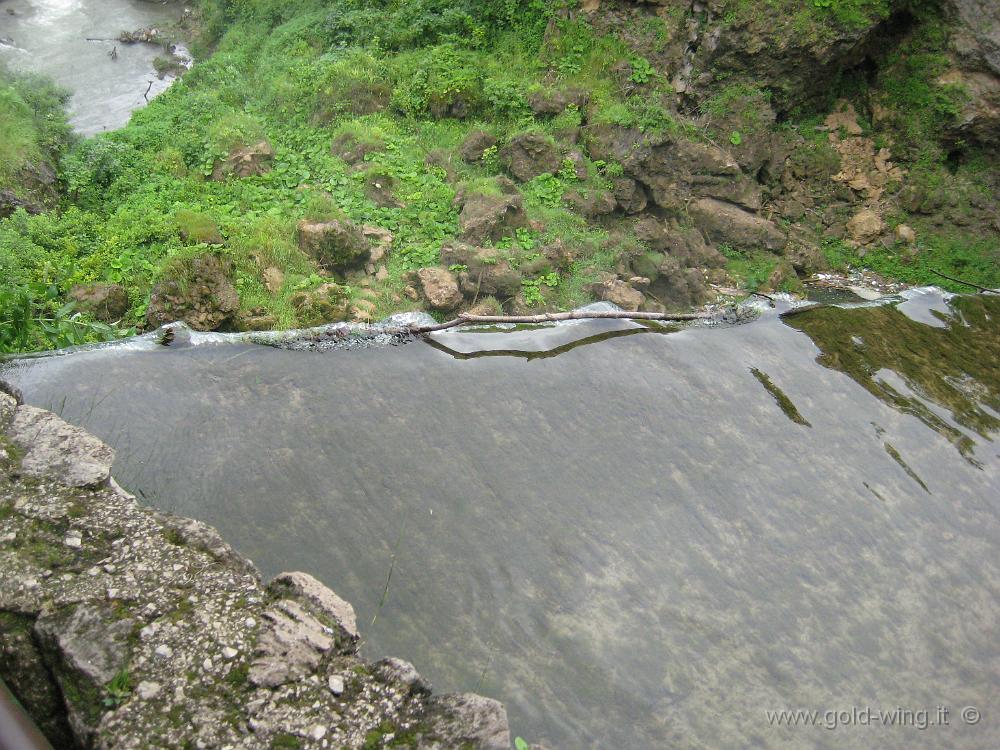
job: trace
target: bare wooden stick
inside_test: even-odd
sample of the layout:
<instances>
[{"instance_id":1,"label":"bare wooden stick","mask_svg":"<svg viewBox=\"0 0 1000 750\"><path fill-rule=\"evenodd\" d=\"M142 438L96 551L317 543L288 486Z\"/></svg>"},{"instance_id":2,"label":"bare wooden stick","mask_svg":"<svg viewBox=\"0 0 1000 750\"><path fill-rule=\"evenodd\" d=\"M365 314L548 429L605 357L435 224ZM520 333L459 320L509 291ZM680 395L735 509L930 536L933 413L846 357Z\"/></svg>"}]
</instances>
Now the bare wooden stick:
<instances>
[{"instance_id":1,"label":"bare wooden stick","mask_svg":"<svg viewBox=\"0 0 1000 750\"><path fill-rule=\"evenodd\" d=\"M946 279L978 290L984 293L996 294L1000 293L997 289L993 289L981 286L943 273L937 270L932 268L931 272Z\"/></svg>"},{"instance_id":2,"label":"bare wooden stick","mask_svg":"<svg viewBox=\"0 0 1000 750\"><path fill-rule=\"evenodd\" d=\"M689 321L707 319L713 316L705 313L666 313L617 311L595 312L572 311L563 313L548 313L526 316L486 316L465 314L444 323L426 326L410 326L405 331L415 334L429 333L471 324L538 324L571 320L604 319L670 321Z\"/></svg>"},{"instance_id":3,"label":"bare wooden stick","mask_svg":"<svg viewBox=\"0 0 1000 750\"><path fill-rule=\"evenodd\" d=\"M148 102L148 94L152 88L153 82L151 79L148 83L148 86L146 91L143 96L144 96L144 100Z\"/></svg>"}]
</instances>

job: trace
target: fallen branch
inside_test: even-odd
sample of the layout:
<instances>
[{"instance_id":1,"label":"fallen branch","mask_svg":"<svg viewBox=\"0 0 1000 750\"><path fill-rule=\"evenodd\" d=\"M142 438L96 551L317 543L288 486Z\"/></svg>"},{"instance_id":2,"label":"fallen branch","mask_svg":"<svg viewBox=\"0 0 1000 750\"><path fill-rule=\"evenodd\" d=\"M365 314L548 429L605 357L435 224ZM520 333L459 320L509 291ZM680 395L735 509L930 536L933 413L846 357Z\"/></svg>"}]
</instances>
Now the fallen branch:
<instances>
[{"instance_id":1,"label":"fallen branch","mask_svg":"<svg viewBox=\"0 0 1000 750\"><path fill-rule=\"evenodd\" d=\"M405 331L414 334L430 333L470 324L537 324L573 320L604 319L670 321L689 321L707 319L713 316L705 313L668 313L613 311L605 312L587 312L573 311L562 313L548 313L526 316L490 316L463 314L456 318L447 322L428 326L410 326Z\"/></svg>"},{"instance_id":2,"label":"fallen branch","mask_svg":"<svg viewBox=\"0 0 1000 750\"><path fill-rule=\"evenodd\" d=\"M153 84L153 82L151 79L148 83L148 87L143 96L145 101L148 102L148 95L151 89Z\"/></svg>"},{"instance_id":3,"label":"fallen branch","mask_svg":"<svg viewBox=\"0 0 1000 750\"><path fill-rule=\"evenodd\" d=\"M992 294L1000 294L998 290L985 287L945 274L933 268L930 271L935 274L951 281L979 290L980 292Z\"/></svg>"}]
</instances>

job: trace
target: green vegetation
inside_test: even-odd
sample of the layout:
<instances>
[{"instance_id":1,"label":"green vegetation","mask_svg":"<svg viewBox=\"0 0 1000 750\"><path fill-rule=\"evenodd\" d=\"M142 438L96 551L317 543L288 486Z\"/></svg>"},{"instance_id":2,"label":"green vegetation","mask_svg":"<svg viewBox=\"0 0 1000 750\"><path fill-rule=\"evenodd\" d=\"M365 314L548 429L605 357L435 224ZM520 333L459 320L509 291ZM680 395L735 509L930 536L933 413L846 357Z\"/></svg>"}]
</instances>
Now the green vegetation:
<instances>
[{"instance_id":1,"label":"green vegetation","mask_svg":"<svg viewBox=\"0 0 1000 750\"><path fill-rule=\"evenodd\" d=\"M103 701L103 705L108 708L116 708L126 701L131 694L132 690L132 683L131 676L128 669L121 669L105 687L105 697Z\"/></svg>"},{"instance_id":2,"label":"green vegetation","mask_svg":"<svg viewBox=\"0 0 1000 750\"><path fill-rule=\"evenodd\" d=\"M751 368L751 372L774 399L786 416L795 423L807 427L811 427L811 423L803 417L789 397L775 384L767 374L756 368Z\"/></svg>"},{"instance_id":3,"label":"green vegetation","mask_svg":"<svg viewBox=\"0 0 1000 750\"><path fill-rule=\"evenodd\" d=\"M41 76L16 74L8 70L0 64L0 130L3 134L0 144L0 188L19 184L15 179L20 171L31 165L58 156L71 141L71 133L63 109L69 94Z\"/></svg>"},{"instance_id":4,"label":"green vegetation","mask_svg":"<svg viewBox=\"0 0 1000 750\"><path fill-rule=\"evenodd\" d=\"M419 305L408 297L409 271L439 264L441 247L459 237L459 194L502 194L510 141L521 133L539 134L557 149L562 166L520 185L527 225L491 243L522 278L517 298L486 301L504 307L566 309L592 300L589 285L646 251L623 214L585 217L587 204L606 194L626 170L612 158L588 159L583 124L635 129L647 136L722 146L741 159L776 137L788 138L798 177L825 181L840 168L840 158L817 129L826 111L792 111L780 126L773 120L779 92L743 73L719 71L691 110L681 113L662 58L687 34L684 8L643 19L618 35L566 2L534 0L337 0L202 0L194 47L200 59L194 68L117 132L75 142L62 111L65 94L37 80L0 71L0 188L9 187L35 211L19 209L0 223L0 353L61 347L112 338L143 328L152 290L159 280L180 280L194 258L209 252L223 257L240 300L232 327L255 317L274 327L296 327L312 319L301 297L334 280L355 316L376 318ZM946 25L934 3L884 0L726 0L724 22L791 34L818 43L907 7L917 21L913 33L880 52L876 74L849 73L830 91L856 100L864 132L889 148L922 194L885 219L917 229L917 248L878 246L864 257L840 241L826 240L825 253L837 267L862 264L909 282L939 282L930 269L997 286L997 237L967 230L979 220L969 206L991 193L988 154L978 158L966 144L943 143L941 132L962 105L964 92L937 81L945 66ZM377 281L365 273L327 274L300 248L295 227L300 220L345 220L386 230L393 236ZM101 322L67 296L75 284L121 284L129 300L125 317L113 324ZM731 275L751 290L768 283L777 259L764 251L735 254L725 250ZM273 164L252 176L223 178L221 167L234 151L266 141L273 149ZM481 129L497 140L470 164L458 156L465 137ZM45 191L27 179L26 166L55 166L58 181ZM557 264L544 251L558 240L573 252ZM874 104L889 114L874 118Z\"/></svg>"},{"instance_id":5,"label":"green vegetation","mask_svg":"<svg viewBox=\"0 0 1000 750\"><path fill-rule=\"evenodd\" d=\"M816 309L786 318L788 324L808 334L822 353L818 359L822 365L845 373L882 401L917 418L952 442L961 453L971 461L974 443L967 435L929 408L920 398L926 398L947 408L956 423L984 438L999 429L1000 393L995 385L1000 382L1000 342L996 335L995 321L1000 312L1000 297L993 295L977 295L955 299L956 311L963 324L937 328L913 321L894 307L859 308L848 310ZM897 373L921 396L899 392L877 374L888 370ZM963 387L966 382L984 383L982 392L971 393ZM863 331L862 344L858 343L858 331Z\"/></svg>"}]
</instances>

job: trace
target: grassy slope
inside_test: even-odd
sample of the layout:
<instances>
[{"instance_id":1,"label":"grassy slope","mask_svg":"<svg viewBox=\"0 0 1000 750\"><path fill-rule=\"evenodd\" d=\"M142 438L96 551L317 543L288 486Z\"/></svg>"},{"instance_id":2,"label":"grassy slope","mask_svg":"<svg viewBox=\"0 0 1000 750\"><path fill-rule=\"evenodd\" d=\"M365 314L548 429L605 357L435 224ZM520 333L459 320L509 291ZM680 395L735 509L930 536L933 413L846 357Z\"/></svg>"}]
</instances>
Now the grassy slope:
<instances>
[{"instance_id":1,"label":"grassy slope","mask_svg":"<svg viewBox=\"0 0 1000 750\"><path fill-rule=\"evenodd\" d=\"M206 249L197 232L181 233L191 223L218 225L234 264L243 309L265 308L284 326L295 325L290 295L323 282L293 242L297 220L341 215L389 229L396 236L387 281L375 288L376 316L407 307L402 276L410 268L435 264L440 244L457 233L456 189L463 184L486 189L502 170L495 157L473 168L453 154L467 132L481 126L503 139L530 128L552 135L580 122L572 110L553 121L535 121L527 105L528 94L541 87L582 87L592 94L591 120L656 130L680 128L653 96L670 85L618 39L598 35L583 21L558 21L558 32L543 49L542 34L554 4L531 0L421 0L414 2L205 0L203 18L208 35L222 34L213 55L132 119L126 129L80 143L64 157L61 170L68 196L62 213L0 221L0 265L16 259L20 282L44 282L54 299L76 282L107 280L124 284L134 305L125 324L141 322L151 285L179 261ZM560 204L567 188L600 189L616 165L590 164L582 185L569 170L535 180L522 188L535 228L500 244L514 264L532 261L543 244L558 238L581 250L576 266L561 275L545 268L525 285L534 302L567 308L587 300L583 287L599 270L612 268L621 253L635 250L635 240L588 224ZM887 125L908 150L918 179L952 195L957 180L971 191L984 189L975 159L952 175L933 132L954 102L931 83L942 40L917 39L875 84L888 105L916 115ZM924 250L915 263L891 248L867 256L863 263L912 282L935 282L928 269L935 266L986 284L997 284L996 236L966 239L961 230L919 225ZM214 163L234 146L264 137L276 147L276 169L263 177L217 182L205 180ZM826 13L837 23L857 23L852 14L882 15L884 2L847 1L810 5L799 22L820 30ZM385 145L357 172L330 153L331 140L344 133ZM391 174L401 207L380 208L366 196L365 181L372 174ZM774 258L762 255L750 260L735 259L731 270L755 284L768 276ZM611 68L623 59L632 63L634 80L647 88L642 95L621 96ZM270 265L285 270L285 287L273 295L265 289L260 271ZM834 242L827 245L831 259L845 265L859 260L847 246ZM471 115L462 121L433 115L460 101ZM65 344L64 339L43 333L15 348ZM19 105L0 98L0 117L19 117ZM669 35L668 21L650 19L651 35ZM733 21L751 10L743 0L733 1ZM30 152L30 127L19 139Z\"/></svg>"}]
</instances>

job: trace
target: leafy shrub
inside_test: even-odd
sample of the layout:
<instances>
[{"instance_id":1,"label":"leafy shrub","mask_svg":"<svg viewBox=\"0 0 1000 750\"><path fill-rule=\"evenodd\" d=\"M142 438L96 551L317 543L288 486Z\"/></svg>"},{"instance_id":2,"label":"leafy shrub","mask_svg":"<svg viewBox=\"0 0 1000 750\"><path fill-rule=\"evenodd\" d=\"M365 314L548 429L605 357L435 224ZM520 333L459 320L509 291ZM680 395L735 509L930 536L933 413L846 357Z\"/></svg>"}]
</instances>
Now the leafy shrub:
<instances>
[{"instance_id":1,"label":"leafy shrub","mask_svg":"<svg viewBox=\"0 0 1000 750\"><path fill-rule=\"evenodd\" d=\"M13 73L0 63L0 174L0 187L18 187L14 182L15 175L26 162L37 160L56 160L60 153L74 140L63 108L70 94L55 85L51 80L39 75Z\"/></svg>"}]
</instances>

